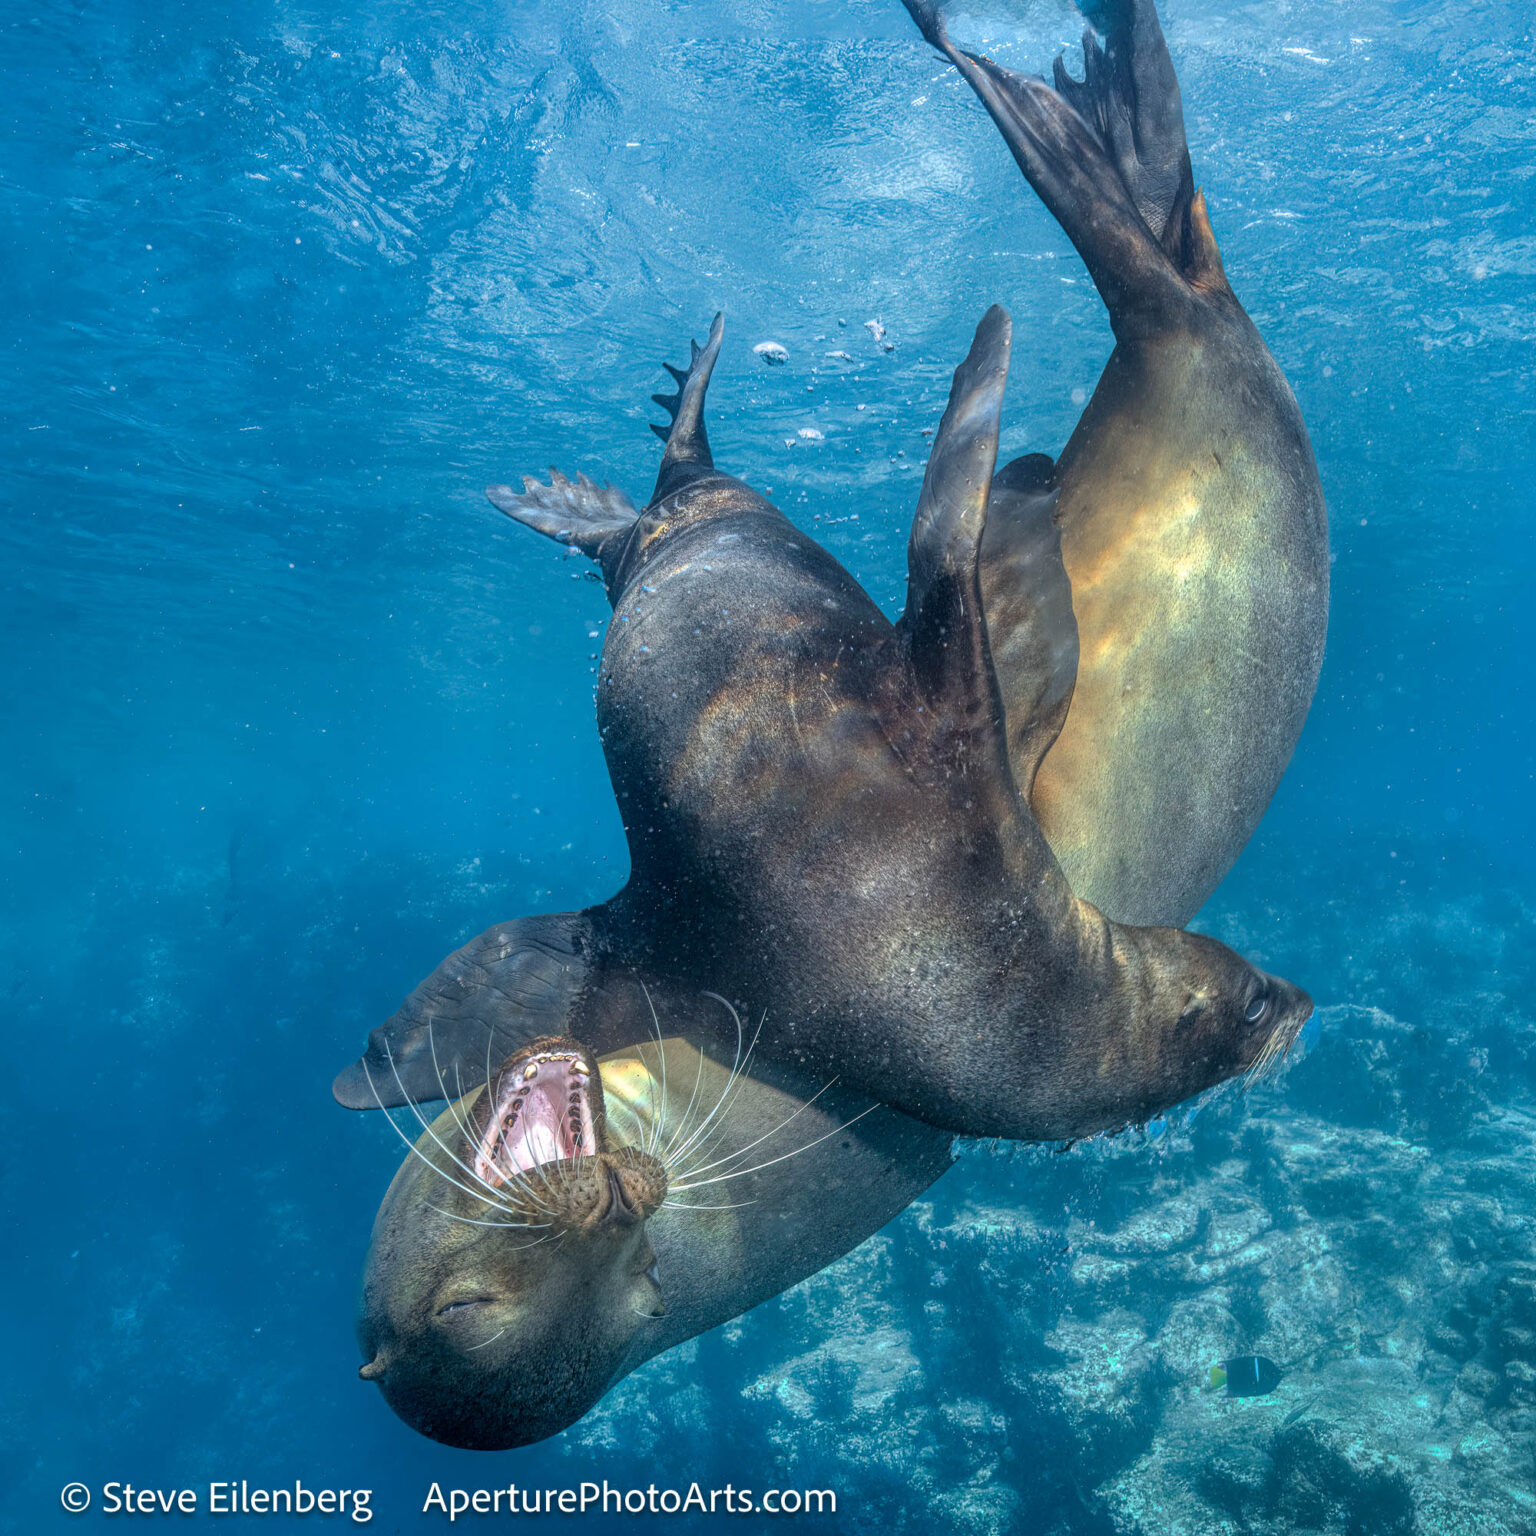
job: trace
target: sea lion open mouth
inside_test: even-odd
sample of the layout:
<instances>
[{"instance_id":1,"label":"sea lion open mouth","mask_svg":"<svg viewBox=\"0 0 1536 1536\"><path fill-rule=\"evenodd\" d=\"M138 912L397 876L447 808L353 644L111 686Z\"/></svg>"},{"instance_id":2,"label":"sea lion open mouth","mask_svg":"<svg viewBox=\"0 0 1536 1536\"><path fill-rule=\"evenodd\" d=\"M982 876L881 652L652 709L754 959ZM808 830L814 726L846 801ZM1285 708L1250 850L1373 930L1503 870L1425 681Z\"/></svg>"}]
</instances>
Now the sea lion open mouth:
<instances>
[{"instance_id":1,"label":"sea lion open mouth","mask_svg":"<svg viewBox=\"0 0 1536 1536\"><path fill-rule=\"evenodd\" d=\"M602 1122L601 1085L585 1052L572 1040L542 1040L509 1058L493 1078L486 1099L486 1124L475 1153L474 1174L496 1188L521 1174L529 1174L549 1163L602 1153Z\"/></svg>"},{"instance_id":2,"label":"sea lion open mouth","mask_svg":"<svg viewBox=\"0 0 1536 1536\"><path fill-rule=\"evenodd\" d=\"M465 1125L469 1149L461 1164L492 1203L517 1214L526 1225L593 1231L604 1225L628 1226L647 1219L667 1196L667 1173L661 1160L650 1150L613 1143L608 1126L601 1075L592 1056L572 1037L542 1037L508 1057L493 1075Z\"/></svg>"}]
</instances>

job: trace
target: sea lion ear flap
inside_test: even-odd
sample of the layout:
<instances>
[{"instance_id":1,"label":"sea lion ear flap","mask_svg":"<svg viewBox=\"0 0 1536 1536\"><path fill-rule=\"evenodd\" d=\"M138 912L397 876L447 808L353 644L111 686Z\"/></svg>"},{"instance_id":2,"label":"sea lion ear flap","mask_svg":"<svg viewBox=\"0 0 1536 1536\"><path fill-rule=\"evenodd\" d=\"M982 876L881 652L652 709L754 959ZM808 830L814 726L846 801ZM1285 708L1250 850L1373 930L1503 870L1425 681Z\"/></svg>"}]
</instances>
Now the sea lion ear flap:
<instances>
[{"instance_id":1,"label":"sea lion ear flap","mask_svg":"<svg viewBox=\"0 0 1536 1536\"><path fill-rule=\"evenodd\" d=\"M982 556L982 589L989 649L1005 712L1009 760L1018 790L1028 801L1040 764L1064 724L1074 688L1079 656L1079 639L1055 515L1058 496L1051 459L1035 453L1013 461L994 475Z\"/></svg>"},{"instance_id":2,"label":"sea lion ear flap","mask_svg":"<svg viewBox=\"0 0 1536 1536\"><path fill-rule=\"evenodd\" d=\"M948 404L934 440L910 536L908 552L908 601L900 626L915 675L929 707L945 710L965 735L996 729L1001 711L988 654L981 604L978 563L999 436L1000 411L1011 351L1011 321L1006 311L994 304L979 325L968 356L955 373Z\"/></svg>"}]
</instances>

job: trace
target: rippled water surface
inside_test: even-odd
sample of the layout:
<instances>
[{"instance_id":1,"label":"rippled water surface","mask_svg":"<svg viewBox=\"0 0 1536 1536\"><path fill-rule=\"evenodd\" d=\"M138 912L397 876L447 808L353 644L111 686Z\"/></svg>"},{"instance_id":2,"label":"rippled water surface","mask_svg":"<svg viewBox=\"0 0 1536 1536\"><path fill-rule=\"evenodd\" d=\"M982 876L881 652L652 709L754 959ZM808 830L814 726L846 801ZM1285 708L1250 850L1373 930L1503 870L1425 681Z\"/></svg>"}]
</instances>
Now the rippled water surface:
<instances>
[{"instance_id":1,"label":"rippled water surface","mask_svg":"<svg viewBox=\"0 0 1536 1536\"><path fill-rule=\"evenodd\" d=\"M187 1485L222 1477L372 1485L383 1529L414 1529L429 1481L791 1482L840 1490L839 1530L1536 1532L1536 1016L1532 476L1536 460L1536 41L1528 4L1167 1L1194 163L1234 285L1289 377L1311 430L1332 520L1333 618L1317 704L1270 815L1200 921L1319 998L1320 1043L1287 1075L1154 1146L998 1156L978 1150L870 1245L793 1293L641 1371L578 1427L540 1448L479 1458L415 1438L356 1377L351 1307L373 1210L396 1159L387 1128L333 1107L328 1080L441 955L497 918L594 902L621 882L627 859L593 724L591 677L607 607L581 566L492 513L480 488L555 464L647 493L658 457L648 398L718 308L728 317L709 421L717 461L767 492L894 609L926 442L976 318L1002 300L1016 323L1003 452L1059 451L1111 347L1101 301L966 87L920 42L897 0L315 5L0 4L4 198L0 715L0 984L6 1027L0 1529L51 1529L64 1482ZM1083 25L1066 0L950 11L953 32L1015 68L1044 69ZM1200 1391L1211 1360L1254 1347L1288 1364L1282 1395L1253 1408Z\"/></svg>"}]
</instances>

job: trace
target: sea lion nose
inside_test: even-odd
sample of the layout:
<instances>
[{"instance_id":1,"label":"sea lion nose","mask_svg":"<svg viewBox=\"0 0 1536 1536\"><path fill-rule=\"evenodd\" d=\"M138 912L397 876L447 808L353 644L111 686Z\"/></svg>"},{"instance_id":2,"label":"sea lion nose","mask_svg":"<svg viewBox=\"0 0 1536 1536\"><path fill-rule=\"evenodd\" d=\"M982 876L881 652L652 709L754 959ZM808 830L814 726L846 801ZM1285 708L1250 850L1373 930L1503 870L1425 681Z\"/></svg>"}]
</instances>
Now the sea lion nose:
<instances>
[{"instance_id":1,"label":"sea lion nose","mask_svg":"<svg viewBox=\"0 0 1536 1536\"><path fill-rule=\"evenodd\" d=\"M1314 1011L1314 1002L1310 995L1300 987L1282 978L1273 978L1274 983L1285 1003L1285 1012L1295 1017L1298 1026L1310 1019Z\"/></svg>"},{"instance_id":2,"label":"sea lion nose","mask_svg":"<svg viewBox=\"0 0 1536 1536\"><path fill-rule=\"evenodd\" d=\"M608 1206L601 1219L606 1224L610 1223L622 1226L630 1226L642 1220L642 1216L631 1203L618 1170L610 1166L607 1170L609 1193Z\"/></svg>"}]
</instances>

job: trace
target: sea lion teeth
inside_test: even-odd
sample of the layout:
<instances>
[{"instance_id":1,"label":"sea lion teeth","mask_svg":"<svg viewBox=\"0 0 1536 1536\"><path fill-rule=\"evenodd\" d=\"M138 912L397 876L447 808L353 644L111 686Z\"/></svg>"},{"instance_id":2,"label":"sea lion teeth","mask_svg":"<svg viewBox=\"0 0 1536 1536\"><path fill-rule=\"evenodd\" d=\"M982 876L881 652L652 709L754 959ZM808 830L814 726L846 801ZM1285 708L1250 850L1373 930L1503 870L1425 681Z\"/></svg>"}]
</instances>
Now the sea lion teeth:
<instances>
[{"instance_id":1,"label":"sea lion teeth","mask_svg":"<svg viewBox=\"0 0 1536 1536\"><path fill-rule=\"evenodd\" d=\"M523 1070L522 1077L525 1082L530 1082L538 1076L539 1068L539 1063L536 1061L530 1061Z\"/></svg>"}]
</instances>

